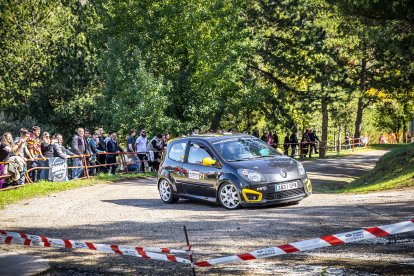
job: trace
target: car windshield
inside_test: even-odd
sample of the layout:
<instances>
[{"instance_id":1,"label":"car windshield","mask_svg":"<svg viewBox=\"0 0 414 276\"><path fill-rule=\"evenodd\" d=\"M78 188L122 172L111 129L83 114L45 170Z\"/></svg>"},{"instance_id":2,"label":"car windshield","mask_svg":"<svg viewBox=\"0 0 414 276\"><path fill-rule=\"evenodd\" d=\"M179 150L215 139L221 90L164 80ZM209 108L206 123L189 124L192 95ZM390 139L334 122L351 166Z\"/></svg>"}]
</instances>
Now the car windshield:
<instances>
[{"instance_id":1,"label":"car windshield","mask_svg":"<svg viewBox=\"0 0 414 276\"><path fill-rule=\"evenodd\" d=\"M261 140L255 137L239 137L237 138L231 138L214 142L213 141L213 145L219 153L225 160L230 161L240 161L260 158L271 157L278 155L275 149L271 147L267 144Z\"/></svg>"}]
</instances>

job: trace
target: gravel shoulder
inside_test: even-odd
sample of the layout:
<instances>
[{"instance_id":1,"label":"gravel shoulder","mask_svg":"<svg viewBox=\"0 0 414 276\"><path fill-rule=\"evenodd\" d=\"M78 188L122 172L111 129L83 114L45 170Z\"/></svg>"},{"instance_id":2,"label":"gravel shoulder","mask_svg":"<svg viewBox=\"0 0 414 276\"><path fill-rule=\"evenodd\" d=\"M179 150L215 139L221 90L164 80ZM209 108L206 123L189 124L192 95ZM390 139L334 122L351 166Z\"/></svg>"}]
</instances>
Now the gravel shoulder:
<instances>
[{"instance_id":1,"label":"gravel shoulder","mask_svg":"<svg viewBox=\"0 0 414 276\"><path fill-rule=\"evenodd\" d=\"M160 201L154 179L143 179L81 188L23 201L0 211L0 228L51 237L111 244L180 248L186 246L182 225L187 226L197 261L209 257L241 253L267 247L361 228L413 219L414 209L414 190L389 191L359 195L340 195L317 192L297 205L288 205L229 211L209 203L181 200L177 204L167 205ZM414 275L414 232L388 239L384 238L296 254L238 264L224 265L213 268L198 269L198 274L280 275L350 274L357 275ZM86 251L44 248L26 248L15 246L0 246L0 254L9 251L40 256L48 260L53 270L50 275L126 275L190 275L190 269L183 265ZM352 165L369 164L363 157L351 156L345 158L330 160L305 161L305 166L313 177L315 186L327 184L322 174L351 176ZM360 173L370 168L381 154L372 158L373 163L362 167ZM356 159L362 162L351 162Z\"/></svg>"}]
</instances>

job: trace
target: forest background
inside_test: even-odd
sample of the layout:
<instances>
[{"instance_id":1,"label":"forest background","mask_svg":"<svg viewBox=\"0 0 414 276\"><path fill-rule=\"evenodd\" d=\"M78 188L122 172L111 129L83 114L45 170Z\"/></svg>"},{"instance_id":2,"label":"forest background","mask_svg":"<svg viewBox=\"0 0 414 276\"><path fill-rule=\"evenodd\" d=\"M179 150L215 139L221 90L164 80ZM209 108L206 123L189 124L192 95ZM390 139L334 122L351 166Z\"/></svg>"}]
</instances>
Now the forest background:
<instances>
[{"instance_id":1,"label":"forest background","mask_svg":"<svg viewBox=\"0 0 414 276\"><path fill-rule=\"evenodd\" d=\"M189 132L192 127L199 126L204 130L235 129L240 132L250 132L255 129L277 132L281 140L285 134L313 127L323 142L347 133L359 137L367 132L373 140L377 140L381 132L394 132L402 142L406 140L409 123L414 117L414 6L410 0L230 0L166 0L162 1L142 0L109 1L101 0L1 0L0 5L0 131L17 131L21 127L39 125L46 130L71 135L76 127L115 129L125 136L129 129L144 127L153 134L160 132L181 135Z\"/></svg>"}]
</instances>

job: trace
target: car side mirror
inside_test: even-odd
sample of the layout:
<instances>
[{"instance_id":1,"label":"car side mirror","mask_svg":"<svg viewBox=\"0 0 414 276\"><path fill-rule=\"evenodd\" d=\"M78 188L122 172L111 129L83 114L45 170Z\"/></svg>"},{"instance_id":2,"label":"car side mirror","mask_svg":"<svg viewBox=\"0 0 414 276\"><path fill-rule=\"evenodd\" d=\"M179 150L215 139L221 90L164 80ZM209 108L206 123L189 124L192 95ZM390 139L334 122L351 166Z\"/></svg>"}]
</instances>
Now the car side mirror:
<instances>
[{"instance_id":1,"label":"car side mirror","mask_svg":"<svg viewBox=\"0 0 414 276\"><path fill-rule=\"evenodd\" d=\"M283 155L283 153L282 149L278 148L276 148L276 152L281 155Z\"/></svg>"},{"instance_id":2,"label":"car side mirror","mask_svg":"<svg viewBox=\"0 0 414 276\"><path fill-rule=\"evenodd\" d=\"M203 158L202 161L202 165L205 166L211 166L216 164L216 160L211 159L213 158L207 157L205 158Z\"/></svg>"}]
</instances>

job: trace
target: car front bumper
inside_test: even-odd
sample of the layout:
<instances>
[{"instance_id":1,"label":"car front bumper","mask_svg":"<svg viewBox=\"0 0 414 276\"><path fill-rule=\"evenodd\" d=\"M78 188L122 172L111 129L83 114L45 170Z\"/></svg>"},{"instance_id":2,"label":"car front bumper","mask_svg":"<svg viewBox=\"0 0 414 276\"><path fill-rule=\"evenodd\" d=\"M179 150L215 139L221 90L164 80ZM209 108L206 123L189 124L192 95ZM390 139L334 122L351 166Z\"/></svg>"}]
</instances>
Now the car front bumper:
<instances>
[{"instance_id":1,"label":"car front bumper","mask_svg":"<svg viewBox=\"0 0 414 276\"><path fill-rule=\"evenodd\" d=\"M242 206L260 206L265 205L280 204L299 201L308 196L312 193L312 184L309 178L305 184L300 180L296 180L302 183L298 188L287 190L275 192L272 188L262 191L245 188L243 188L241 192L242 196ZM267 187L271 187L277 184L272 184Z\"/></svg>"}]
</instances>

